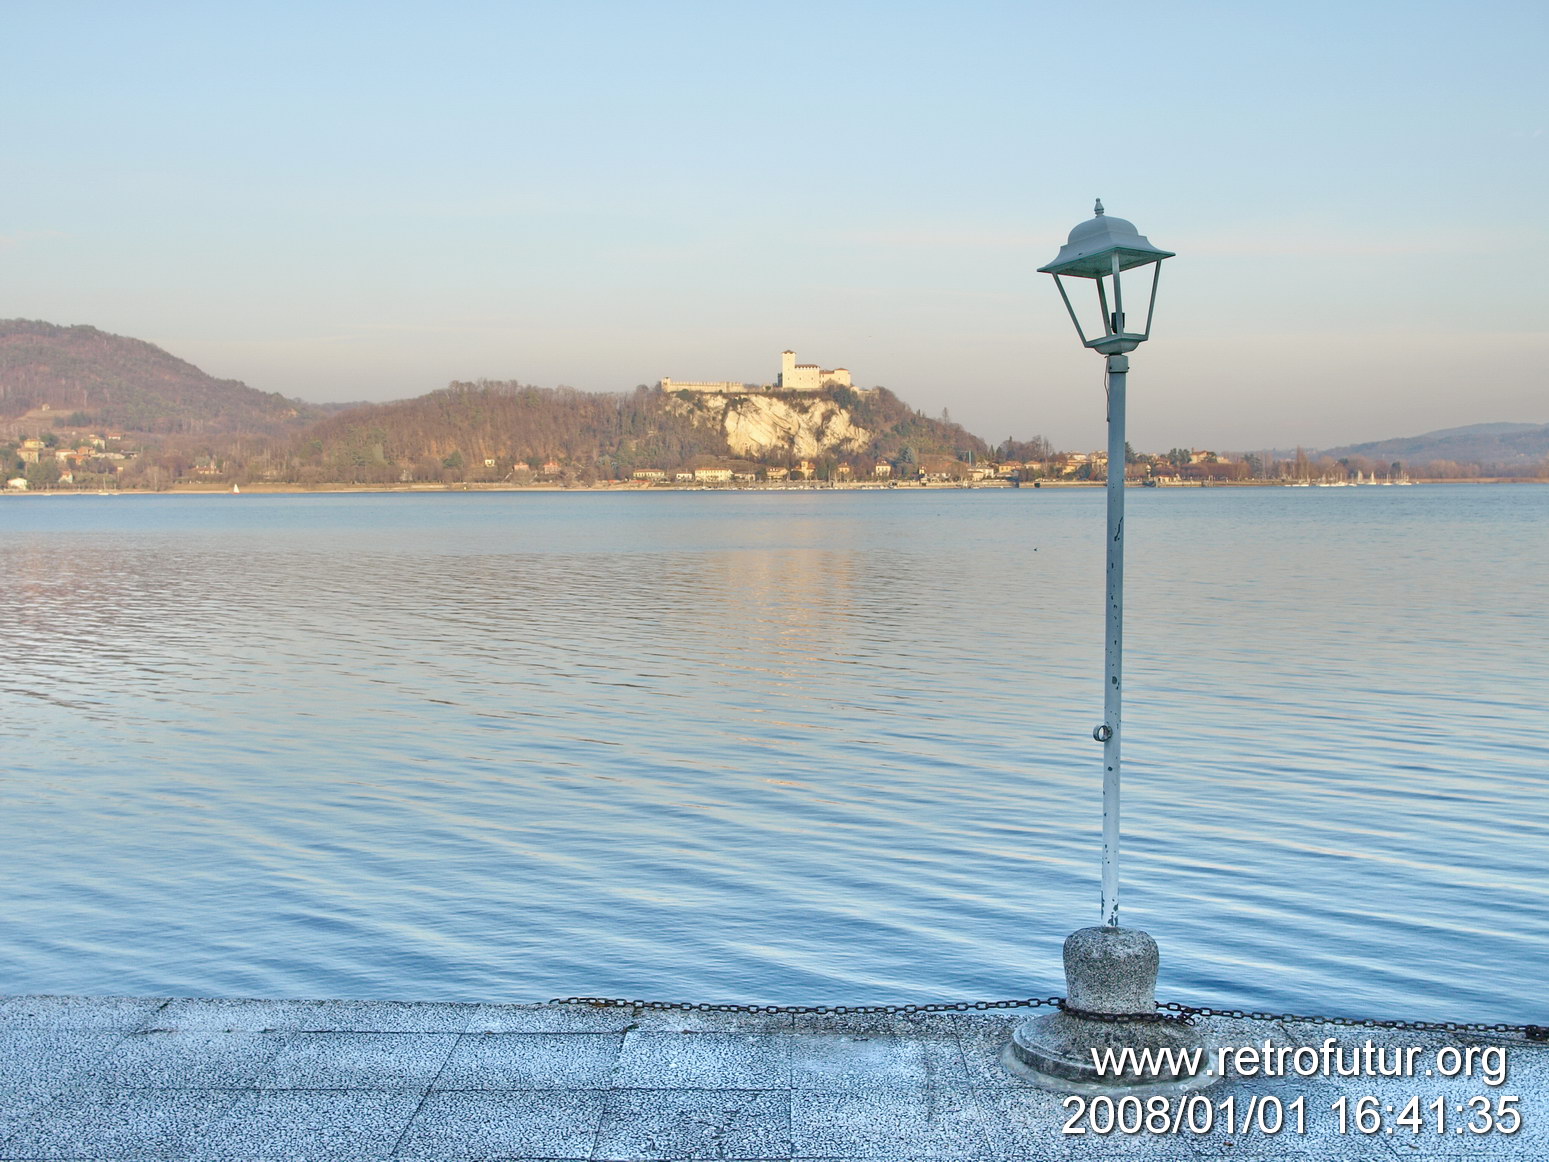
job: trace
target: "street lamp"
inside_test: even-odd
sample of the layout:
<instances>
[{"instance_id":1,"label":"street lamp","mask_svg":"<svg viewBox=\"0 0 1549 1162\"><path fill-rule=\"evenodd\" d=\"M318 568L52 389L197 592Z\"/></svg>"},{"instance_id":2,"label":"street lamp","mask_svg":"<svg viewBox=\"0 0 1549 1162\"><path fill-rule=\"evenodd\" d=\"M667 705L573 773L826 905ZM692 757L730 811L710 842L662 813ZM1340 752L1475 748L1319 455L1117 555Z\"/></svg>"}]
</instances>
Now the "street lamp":
<instances>
[{"instance_id":1,"label":"street lamp","mask_svg":"<svg viewBox=\"0 0 1549 1162\"><path fill-rule=\"evenodd\" d=\"M1084 346L1106 356L1108 406L1106 626L1104 722L1092 732L1104 745L1102 923L1117 927L1121 749L1123 537L1126 468L1125 397L1129 352L1150 337L1161 261L1175 254L1155 247L1126 220L1106 216L1100 199L1095 206L1095 217L1074 227L1056 259L1038 271L1051 274ZM1144 331L1126 331L1122 272L1144 266L1151 266L1151 281ZM1101 332L1089 340L1061 277L1089 278L1095 285Z\"/></svg>"},{"instance_id":2,"label":"street lamp","mask_svg":"<svg viewBox=\"0 0 1549 1162\"><path fill-rule=\"evenodd\" d=\"M1011 1070L1041 1086L1058 1090L1096 1086L1135 1093L1210 1085L1213 1078L1188 1067L1189 1057L1170 1054L1171 1068L1149 1054L1153 1067L1120 1075L1099 1073L1092 1051L1118 1047L1190 1049L1204 1044L1193 1028L1157 1018L1155 992L1159 955L1155 941L1145 932L1118 926L1122 683L1123 547L1126 462L1125 397L1129 353L1150 337L1161 260L1175 255L1152 245L1129 221L1107 216L1098 200L1094 218L1076 226L1054 261L1038 270L1052 275L1083 345L1105 356L1108 411L1106 621L1104 721L1092 733L1104 746L1102 905L1102 926L1081 929L1066 939L1063 952L1067 989L1062 1012L1026 1020L1017 1027L1003 1059ZM1144 330L1129 331L1124 304L1123 273L1148 265L1151 275ZM1095 302L1078 311L1063 281L1066 277L1088 279L1095 285Z\"/></svg>"}]
</instances>

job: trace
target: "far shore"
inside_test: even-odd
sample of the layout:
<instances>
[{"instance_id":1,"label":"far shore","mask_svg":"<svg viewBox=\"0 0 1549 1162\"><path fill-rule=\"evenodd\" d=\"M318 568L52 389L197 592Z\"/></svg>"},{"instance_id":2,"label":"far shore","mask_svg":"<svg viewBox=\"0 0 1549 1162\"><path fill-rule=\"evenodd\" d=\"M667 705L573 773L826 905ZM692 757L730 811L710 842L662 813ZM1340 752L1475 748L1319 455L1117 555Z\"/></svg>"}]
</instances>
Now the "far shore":
<instances>
[{"instance_id":1,"label":"far shore","mask_svg":"<svg viewBox=\"0 0 1549 1162\"><path fill-rule=\"evenodd\" d=\"M667 484L631 481L611 481L588 484L537 483L377 484L329 484L310 486L285 483L241 484L239 495L385 494L430 494L476 492L642 493L676 491L697 492L928 491L1075 489L1104 489L1105 481L1044 480L1019 484L1002 480L971 482L886 482L882 481ZM191 483L164 488L0 490L2 497L233 495L231 484ZM1249 480L1244 481L1172 482L1159 483L1156 488L1176 490L1292 487L1285 481ZM1549 484L1549 478L1485 477L1460 479L1414 478L1410 484ZM1140 481L1127 481L1130 490L1145 487ZM1362 489L1387 485L1352 485Z\"/></svg>"}]
</instances>

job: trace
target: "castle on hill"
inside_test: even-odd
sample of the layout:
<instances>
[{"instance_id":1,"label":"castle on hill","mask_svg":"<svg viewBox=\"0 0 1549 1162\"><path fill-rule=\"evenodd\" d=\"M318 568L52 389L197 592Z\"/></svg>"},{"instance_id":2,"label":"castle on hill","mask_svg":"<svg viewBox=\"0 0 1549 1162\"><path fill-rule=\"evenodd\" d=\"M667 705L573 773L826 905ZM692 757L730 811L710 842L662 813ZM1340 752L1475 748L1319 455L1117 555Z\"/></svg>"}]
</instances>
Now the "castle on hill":
<instances>
[{"instance_id":1,"label":"castle on hill","mask_svg":"<svg viewBox=\"0 0 1549 1162\"><path fill-rule=\"evenodd\" d=\"M818 364L797 364L794 351L786 350L781 354L781 370L774 383L759 385L725 381L678 381L663 377L660 385L665 392L686 391L721 393L739 393L758 390L807 391L819 391L829 388L853 386L850 373L846 368L822 369Z\"/></svg>"}]
</instances>

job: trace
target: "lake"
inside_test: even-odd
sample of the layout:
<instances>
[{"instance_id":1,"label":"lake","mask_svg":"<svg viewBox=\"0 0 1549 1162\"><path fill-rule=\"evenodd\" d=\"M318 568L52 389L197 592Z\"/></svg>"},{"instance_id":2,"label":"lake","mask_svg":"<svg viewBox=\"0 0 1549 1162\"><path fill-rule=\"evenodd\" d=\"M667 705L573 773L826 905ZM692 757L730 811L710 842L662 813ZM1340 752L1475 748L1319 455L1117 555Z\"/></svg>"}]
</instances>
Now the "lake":
<instances>
[{"instance_id":1,"label":"lake","mask_svg":"<svg viewBox=\"0 0 1549 1162\"><path fill-rule=\"evenodd\" d=\"M1102 673L1103 493L1097 489L31 497L0 501L5 587L0 849L5 852L0 992L535 1001L572 994L820 1004L1009 998L1062 993L1061 940L1099 919ZM1156 489L1129 494L1122 919L1162 945L1161 999L1301 1013L1544 1023L1549 926L1549 487L1463 485L1326 489Z\"/></svg>"}]
</instances>

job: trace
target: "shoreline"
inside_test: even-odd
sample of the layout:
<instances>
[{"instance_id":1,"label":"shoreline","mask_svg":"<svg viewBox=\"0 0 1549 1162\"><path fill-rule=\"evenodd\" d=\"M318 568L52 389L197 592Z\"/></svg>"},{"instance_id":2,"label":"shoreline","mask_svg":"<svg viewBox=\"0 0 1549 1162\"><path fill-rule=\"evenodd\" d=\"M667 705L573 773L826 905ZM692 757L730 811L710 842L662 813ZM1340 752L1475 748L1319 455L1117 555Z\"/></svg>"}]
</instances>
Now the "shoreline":
<instances>
[{"instance_id":1,"label":"shoreline","mask_svg":"<svg viewBox=\"0 0 1549 1162\"><path fill-rule=\"evenodd\" d=\"M483 492L512 493L796 492L907 492L936 491L1105 489L1104 481L1044 481L1020 484L1004 481L911 483L831 482L746 484L666 484L616 481L586 485L493 483L377 485L339 484L308 486L293 484L254 484L241 486L241 493L233 493L230 486L196 484L159 489L90 489L0 490L2 497L203 496L233 495L424 494ZM1301 487L1280 481L1253 480L1167 483L1153 486L1160 490L1247 489ZM1459 479L1412 478L1409 485L1546 485L1549 478L1490 477ZM1363 489L1402 486L1353 484L1343 486ZM1129 481L1127 490L1147 487L1138 481Z\"/></svg>"}]
</instances>

